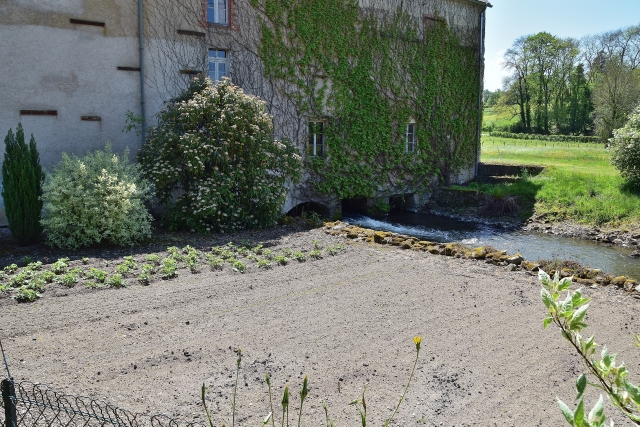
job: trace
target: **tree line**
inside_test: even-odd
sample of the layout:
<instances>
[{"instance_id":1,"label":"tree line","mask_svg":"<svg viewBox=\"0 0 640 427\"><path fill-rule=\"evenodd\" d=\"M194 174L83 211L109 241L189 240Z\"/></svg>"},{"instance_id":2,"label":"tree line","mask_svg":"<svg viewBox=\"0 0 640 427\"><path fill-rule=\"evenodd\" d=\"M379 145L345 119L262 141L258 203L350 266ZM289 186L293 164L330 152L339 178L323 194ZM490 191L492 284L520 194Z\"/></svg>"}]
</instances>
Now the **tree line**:
<instances>
[{"instance_id":1,"label":"tree line","mask_svg":"<svg viewBox=\"0 0 640 427\"><path fill-rule=\"evenodd\" d=\"M484 95L485 105L511 115L518 120L507 129L499 129L514 132L545 134L582 135L596 135L603 139L611 138L613 130L623 126L628 116L640 101L640 25L588 36L580 39L558 37L546 32L519 37L504 54L503 67L511 73L503 80L503 89L493 92L486 90Z\"/></svg>"}]
</instances>

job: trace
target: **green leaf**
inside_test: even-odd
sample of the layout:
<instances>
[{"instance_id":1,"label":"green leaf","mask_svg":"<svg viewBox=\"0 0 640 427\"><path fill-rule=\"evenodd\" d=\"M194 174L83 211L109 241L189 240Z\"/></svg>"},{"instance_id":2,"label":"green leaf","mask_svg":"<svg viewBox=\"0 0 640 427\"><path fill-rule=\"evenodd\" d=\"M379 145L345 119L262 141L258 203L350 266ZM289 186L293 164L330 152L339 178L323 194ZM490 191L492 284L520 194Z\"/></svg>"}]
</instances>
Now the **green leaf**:
<instances>
[{"instance_id":1,"label":"green leaf","mask_svg":"<svg viewBox=\"0 0 640 427\"><path fill-rule=\"evenodd\" d=\"M552 297L546 289L542 289L541 292L542 301L550 311L553 306L555 309L555 302Z\"/></svg>"},{"instance_id":2,"label":"green leaf","mask_svg":"<svg viewBox=\"0 0 640 427\"><path fill-rule=\"evenodd\" d=\"M637 386L631 383L627 380L625 380L624 385L632 400L636 405L640 406L640 388Z\"/></svg>"},{"instance_id":3,"label":"green leaf","mask_svg":"<svg viewBox=\"0 0 640 427\"><path fill-rule=\"evenodd\" d=\"M577 400L581 399L583 395L587 385L587 380L586 375L582 374L577 380L576 383L576 389L578 393L576 400Z\"/></svg>"},{"instance_id":4,"label":"green leaf","mask_svg":"<svg viewBox=\"0 0 640 427\"><path fill-rule=\"evenodd\" d=\"M569 407L558 398L557 399L557 403L560 408L560 409L568 423L573 426L575 425L573 412L569 409Z\"/></svg>"},{"instance_id":5,"label":"green leaf","mask_svg":"<svg viewBox=\"0 0 640 427\"><path fill-rule=\"evenodd\" d=\"M601 394L598 400L592 409L589 413L588 417L588 421L594 423L603 423L605 420L603 400L603 396Z\"/></svg>"},{"instance_id":6,"label":"green leaf","mask_svg":"<svg viewBox=\"0 0 640 427\"><path fill-rule=\"evenodd\" d=\"M581 398L578 402L578 403L577 407L574 413L574 421L576 425L581 426L585 424L584 422L585 420L584 415L585 417L584 410L584 402Z\"/></svg>"},{"instance_id":7,"label":"green leaf","mask_svg":"<svg viewBox=\"0 0 640 427\"><path fill-rule=\"evenodd\" d=\"M546 317L543 321L543 327L545 330L548 326L553 320L553 318L549 316L550 317Z\"/></svg>"}]
</instances>

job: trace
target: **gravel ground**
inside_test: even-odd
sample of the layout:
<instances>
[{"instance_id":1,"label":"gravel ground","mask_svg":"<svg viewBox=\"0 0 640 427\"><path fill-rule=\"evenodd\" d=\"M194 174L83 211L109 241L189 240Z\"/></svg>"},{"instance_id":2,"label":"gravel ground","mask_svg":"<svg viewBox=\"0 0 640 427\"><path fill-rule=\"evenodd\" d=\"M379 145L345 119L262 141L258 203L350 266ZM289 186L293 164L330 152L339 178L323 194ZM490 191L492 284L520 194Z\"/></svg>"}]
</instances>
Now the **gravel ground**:
<instances>
[{"instance_id":1,"label":"gravel ground","mask_svg":"<svg viewBox=\"0 0 640 427\"><path fill-rule=\"evenodd\" d=\"M284 248L308 253L316 247L322 248L323 258L264 269L251 265L243 275L226 266L220 272L204 268L196 275L183 268L175 280L154 280L146 287L129 278L129 287L117 289L87 289L81 282L72 288L51 284L37 302L19 304L7 296L0 297L0 333L14 378L49 384L56 390L98 398L136 412L164 413L188 420L205 421L199 398L202 382L210 386L208 397L215 423L231 422L231 397L237 348L241 346L243 355L237 401L238 425L259 425L270 409L264 375L270 372L276 405L287 382L292 390L292 419L297 412L299 387L305 374L309 375L310 389L302 425L323 426L322 400L327 402L330 415L340 427L360 425L359 414L348 403L366 391L369 425L381 425L391 413L407 381L415 353L412 337L423 335L422 347L414 379L393 424L400 426L558 426L566 424L555 402L556 395L571 404L575 380L584 368L556 329L542 330L545 309L540 300L540 286L536 277L485 263L359 242L292 225L265 231L205 238L176 234L158 234L155 242L131 254L140 262L148 252L165 256L166 245L191 246L206 250L212 245L248 240L280 253ZM640 332L638 300L612 287L584 290L593 300L587 321L593 326L586 331L621 355L637 383L640 358L630 332ZM109 267L131 251L94 249L79 253L52 252L42 246L16 249L0 238L0 267L28 255L35 261L70 255L72 266L81 266L80 256L88 257L86 267ZM334 256L327 254L326 247L345 247ZM617 425L629 425L608 407ZM598 394L592 391L586 402L592 406Z\"/></svg>"}]
</instances>

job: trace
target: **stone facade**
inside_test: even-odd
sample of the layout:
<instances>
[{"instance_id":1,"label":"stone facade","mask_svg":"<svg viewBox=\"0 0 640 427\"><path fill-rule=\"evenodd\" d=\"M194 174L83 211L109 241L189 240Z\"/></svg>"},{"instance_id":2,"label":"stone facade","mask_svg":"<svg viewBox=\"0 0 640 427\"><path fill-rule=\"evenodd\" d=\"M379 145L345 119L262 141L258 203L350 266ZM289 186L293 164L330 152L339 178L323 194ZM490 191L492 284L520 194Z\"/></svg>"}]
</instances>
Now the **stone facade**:
<instances>
[{"instance_id":1,"label":"stone facade","mask_svg":"<svg viewBox=\"0 0 640 427\"><path fill-rule=\"evenodd\" d=\"M293 102L280 95L264 77L257 53L259 40L257 18L248 0L228 0L225 24L207 23L207 0L143 0L143 55L139 49L138 0L0 0L0 80L2 88L2 101L0 105L0 138L21 121L27 137L34 134L45 170L60 160L62 152L82 154L89 150L103 148L106 141L111 141L114 150L120 152L129 146L133 158L142 138L134 132L123 133L127 110L141 115L143 100L149 124L164 101L172 97L194 73L208 70L208 50L219 49L228 53L227 70L234 83L266 100L274 117L277 136L290 138L304 151L307 138L307 118L297 116ZM489 3L479 0L406 1L413 13L455 15L459 30L479 34L480 17ZM335 210L340 201L301 191L304 183L292 190L284 208L285 212L301 203L316 202ZM145 96L141 97L140 70L142 57L144 66ZM7 223L0 197L0 225ZM473 175L472 170L461 174L461 180ZM361 0L362 7L368 7L370 0Z\"/></svg>"}]
</instances>

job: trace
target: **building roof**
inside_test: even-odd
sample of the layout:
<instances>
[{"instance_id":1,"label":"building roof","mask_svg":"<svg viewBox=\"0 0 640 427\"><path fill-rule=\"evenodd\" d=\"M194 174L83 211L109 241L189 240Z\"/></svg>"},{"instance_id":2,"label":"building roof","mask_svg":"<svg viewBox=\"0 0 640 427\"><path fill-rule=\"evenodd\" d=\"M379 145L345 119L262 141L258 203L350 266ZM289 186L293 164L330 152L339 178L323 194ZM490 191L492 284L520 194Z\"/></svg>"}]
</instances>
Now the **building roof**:
<instances>
[{"instance_id":1,"label":"building roof","mask_svg":"<svg viewBox=\"0 0 640 427\"><path fill-rule=\"evenodd\" d=\"M471 2L482 5L486 7L493 7L491 3L490 4L488 0L466 0Z\"/></svg>"}]
</instances>

